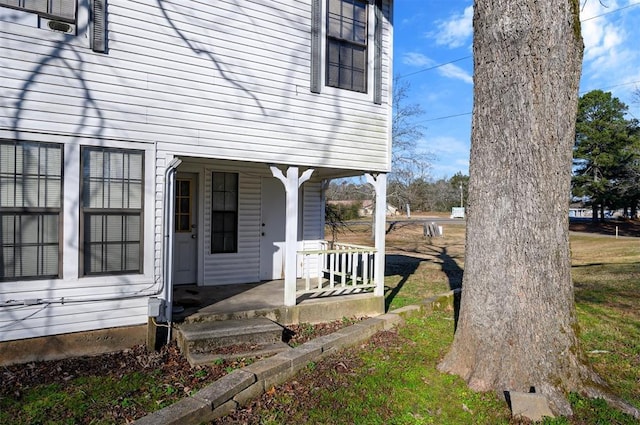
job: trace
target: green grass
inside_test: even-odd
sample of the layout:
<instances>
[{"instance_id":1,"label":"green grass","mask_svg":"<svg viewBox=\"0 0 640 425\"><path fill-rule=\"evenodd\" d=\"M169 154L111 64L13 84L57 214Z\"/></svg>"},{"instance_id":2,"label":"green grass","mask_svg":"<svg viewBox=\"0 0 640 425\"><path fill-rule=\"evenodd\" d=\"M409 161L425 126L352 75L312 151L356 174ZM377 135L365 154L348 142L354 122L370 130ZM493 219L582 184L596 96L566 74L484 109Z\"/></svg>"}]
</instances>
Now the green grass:
<instances>
[{"instance_id":1,"label":"green grass","mask_svg":"<svg viewBox=\"0 0 640 425\"><path fill-rule=\"evenodd\" d=\"M575 285L575 295L582 347L594 368L609 384L612 391L640 409L640 240L636 238L615 238L596 235L571 234L572 274ZM392 267L385 280L387 288L387 305L392 309L414 303L449 289L459 270L464 267L463 228L445 228L445 237L426 240L416 232L410 236L387 235L387 246L396 255L418 257L419 261L407 261L405 267ZM392 399L385 404L398 406L390 416L394 418L403 417L411 413L407 405L420 404L428 405L428 397L434 397L440 406L448 406L466 398L465 386L455 382L451 388L457 398L451 399L450 394L439 391L443 379L435 369L440 356L428 356L423 351L425 362L413 361L410 357L402 360L429 378L429 387L420 389L428 392L428 396L415 391L410 395ZM550 424L634 424L638 422L610 408L602 400L587 400L573 393L570 397L574 411L574 418L561 418L544 422ZM489 420L475 418L473 423L501 423L505 418L502 412L495 410L494 401L488 394L482 397L475 409L464 402L475 413L483 412ZM413 338L417 345L437 346L443 355L450 342L452 330L441 329L426 340ZM435 423L464 423L460 412L453 408L453 412L442 412ZM437 330L436 323L427 319L423 326ZM407 388L403 381L395 381L390 387ZM391 376L389 371L380 366L385 371L380 378L384 381ZM404 346L403 350L415 350L415 346ZM352 403L357 404L365 402L356 398ZM405 332L411 332L411 324Z\"/></svg>"},{"instance_id":2,"label":"green grass","mask_svg":"<svg viewBox=\"0 0 640 425\"><path fill-rule=\"evenodd\" d=\"M375 347L358 353L361 363L353 373L322 376L322 380L337 383L331 391L310 388L317 401L311 408L296 409L297 397L285 391L275 396L278 403L293 408L262 410L262 424L302 423L333 424L514 424L505 403L492 393L484 394L471 392L460 378L438 372L436 366L448 349L453 337L452 313L438 312L428 316L410 319L399 331L402 340L394 347ZM640 408L640 240L572 234L573 277L576 289L575 294L583 348L594 367L609 383L613 392ZM116 379L78 378L63 387L55 385L40 386L26 391L19 400L0 398L0 424L74 424L89 416L92 424L123 423L109 415L112 405L124 409L137 405L151 411L160 408L174 399L179 388L160 384L153 374L136 373ZM390 253L403 260L400 265L390 268L386 279L388 304L391 309L414 303L445 291L459 283L464 265L464 227L445 228L445 237L425 241L419 229L406 229L387 235L387 246ZM544 424L636 424L634 420L610 408L600 400L588 400L572 393L570 397L575 417L546 420ZM312 363L302 373L325 373L320 365Z\"/></svg>"},{"instance_id":3,"label":"green grass","mask_svg":"<svg viewBox=\"0 0 640 425\"><path fill-rule=\"evenodd\" d=\"M362 362L353 373L343 374L333 371L320 381L335 381L331 390L321 389L313 394L316 399L315 406L310 408L298 406L296 399L286 392L277 398L277 403L291 406L286 415L279 410L263 411L262 423L361 424L467 424L507 424L510 416L508 409L494 394L473 393L460 378L438 372L434 367L452 341L453 323L450 314L439 312L429 316L409 319L400 330L402 345L377 347L360 352Z\"/></svg>"},{"instance_id":4,"label":"green grass","mask_svg":"<svg viewBox=\"0 0 640 425\"><path fill-rule=\"evenodd\" d=\"M168 396L173 394L179 390L170 386L157 386L154 374L135 373L123 376L119 379L105 379L101 377L84 377L74 379L71 384L63 386L56 384L38 386L25 392L20 400L0 399L0 423L13 424L77 424L91 417L91 424L114 424L117 420L110 414L115 405L124 410L138 405L152 411L169 404L163 400Z\"/></svg>"}]
</instances>

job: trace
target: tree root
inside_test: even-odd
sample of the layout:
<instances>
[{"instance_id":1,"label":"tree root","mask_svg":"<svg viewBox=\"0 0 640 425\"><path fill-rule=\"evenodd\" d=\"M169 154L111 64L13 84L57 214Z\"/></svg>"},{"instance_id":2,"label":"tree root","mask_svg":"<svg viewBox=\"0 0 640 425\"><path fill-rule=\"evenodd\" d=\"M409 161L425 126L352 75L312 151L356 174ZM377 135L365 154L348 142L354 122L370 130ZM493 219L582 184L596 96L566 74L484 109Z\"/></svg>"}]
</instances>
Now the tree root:
<instances>
[{"instance_id":1,"label":"tree root","mask_svg":"<svg viewBox=\"0 0 640 425\"><path fill-rule=\"evenodd\" d=\"M610 406L620 411L633 417L637 420L640 420L640 410L626 401L610 392L595 386L587 386L582 391L584 396L593 399L599 398L604 400Z\"/></svg>"}]
</instances>

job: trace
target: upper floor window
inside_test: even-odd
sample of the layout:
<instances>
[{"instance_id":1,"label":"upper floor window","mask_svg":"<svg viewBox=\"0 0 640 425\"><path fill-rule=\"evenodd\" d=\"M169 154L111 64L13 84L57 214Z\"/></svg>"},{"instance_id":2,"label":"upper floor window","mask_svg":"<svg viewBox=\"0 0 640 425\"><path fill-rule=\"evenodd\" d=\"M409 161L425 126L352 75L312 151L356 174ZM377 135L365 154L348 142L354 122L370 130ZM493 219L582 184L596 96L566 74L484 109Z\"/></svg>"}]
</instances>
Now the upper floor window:
<instances>
[{"instance_id":1,"label":"upper floor window","mask_svg":"<svg viewBox=\"0 0 640 425\"><path fill-rule=\"evenodd\" d=\"M60 222L62 199L62 172L63 156L61 144L30 142L0 141L0 234L1 240L0 263L0 280L10 280L60 277Z\"/></svg>"},{"instance_id":2,"label":"upper floor window","mask_svg":"<svg viewBox=\"0 0 640 425\"><path fill-rule=\"evenodd\" d=\"M142 273L143 253L143 199L144 153L140 151L94 147L85 147L82 151L82 210L83 262L84 274Z\"/></svg>"},{"instance_id":3,"label":"upper floor window","mask_svg":"<svg viewBox=\"0 0 640 425\"><path fill-rule=\"evenodd\" d=\"M367 3L363 0L328 0L327 21L326 72L326 85L365 93L367 89Z\"/></svg>"},{"instance_id":4,"label":"upper floor window","mask_svg":"<svg viewBox=\"0 0 640 425\"><path fill-rule=\"evenodd\" d=\"M76 8L77 0L0 0L0 5L30 12L36 13L46 18L59 20L71 23L75 23L76 17Z\"/></svg>"},{"instance_id":5,"label":"upper floor window","mask_svg":"<svg viewBox=\"0 0 640 425\"><path fill-rule=\"evenodd\" d=\"M107 53L107 42L108 38L106 18L107 10L107 0L0 0L0 21L16 24L31 26L57 33L81 36L67 41L89 47L95 52Z\"/></svg>"}]
</instances>

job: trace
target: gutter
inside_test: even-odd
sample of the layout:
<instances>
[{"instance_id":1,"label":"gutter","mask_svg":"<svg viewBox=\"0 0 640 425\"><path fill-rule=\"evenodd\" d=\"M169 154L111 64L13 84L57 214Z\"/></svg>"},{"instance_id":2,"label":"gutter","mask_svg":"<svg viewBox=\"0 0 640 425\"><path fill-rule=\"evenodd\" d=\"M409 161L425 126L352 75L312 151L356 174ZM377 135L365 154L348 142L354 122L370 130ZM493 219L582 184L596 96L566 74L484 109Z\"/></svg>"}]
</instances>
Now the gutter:
<instances>
[{"instance_id":1,"label":"gutter","mask_svg":"<svg viewBox=\"0 0 640 425\"><path fill-rule=\"evenodd\" d=\"M164 178L164 205L163 209L164 213L163 264L163 298L165 302L163 319L167 322L168 327L167 338L167 344L171 341L172 319L173 285L173 258L174 216L175 208L174 195L175 175L177 168L183 161L178 158L173 158L168 165L165 171Z\"/></svg>"}]
</instances>

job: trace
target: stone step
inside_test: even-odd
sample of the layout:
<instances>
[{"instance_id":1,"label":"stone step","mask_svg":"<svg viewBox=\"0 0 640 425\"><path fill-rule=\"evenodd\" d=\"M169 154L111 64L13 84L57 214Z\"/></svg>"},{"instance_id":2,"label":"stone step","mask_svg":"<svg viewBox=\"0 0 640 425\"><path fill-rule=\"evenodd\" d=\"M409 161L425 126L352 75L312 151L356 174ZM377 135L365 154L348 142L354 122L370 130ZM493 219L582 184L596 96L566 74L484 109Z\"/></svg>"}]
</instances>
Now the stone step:
<instances>
[{"instance_id":1,"label":"stone step","mask_svg":"<svg viewBox=\"0 0 640 425\"><path fill-rule=\"evenodd\" d=\"M293 348L283 342L275 342L277 343L259 344L248 346L237 346L227 347L223 350L206 353L196 353L187 355L187 359L192 366L208 364L213 364L221 360L230 360L246 358L250 358L265 357L277 354L281 352L290 350Z\"/></svg>"},{"instance_id":2,"label":"stone step","mask_svg":"<svg viewBox=\"0 0 640 425\"><path fill-rule=\"evenodd\" d=\"M283 327L266 318L252 318L250 319L236 319L232 320L185 323L178 326L177 338L179 346L185 357L194 359L199 355L205 355L221 353L254 351L251 347L259 348L282 342L283 332Z\"/></svg>"}]
</instances>

